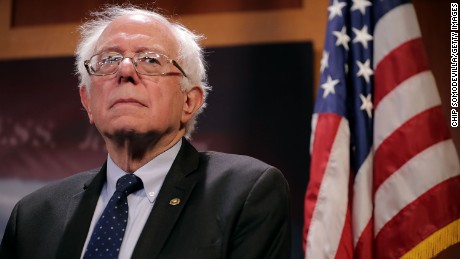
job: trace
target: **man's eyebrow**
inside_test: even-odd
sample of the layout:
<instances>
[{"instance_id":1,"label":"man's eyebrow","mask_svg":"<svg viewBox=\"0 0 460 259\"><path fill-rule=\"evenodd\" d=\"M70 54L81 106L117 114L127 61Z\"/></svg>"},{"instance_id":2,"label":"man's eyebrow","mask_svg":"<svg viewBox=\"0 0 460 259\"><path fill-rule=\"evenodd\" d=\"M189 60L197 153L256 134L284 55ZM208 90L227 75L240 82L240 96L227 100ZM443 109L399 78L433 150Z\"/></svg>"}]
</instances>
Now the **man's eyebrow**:
<instances>
[{"instance_id":1,"label":"man's eyebrow","mask_svg":"<svg viewBox=\"0 0 460 259\"><path fill-rule=\"evenodd\" d=\"M136 49L135 49L134 53L145 52L153 52L166 55L165 51L161 48L155 47L141 47ZM109 47L104 47L98 50L96 53L109 52L115 52L119 53L124 54L125 51L120 48L116 46L107 46Z\"/></svg>"},{"instance_id":2,"label":"man's eyebrow","mask_svg":"<svg viewBox=\"0 0 460 259\"><path fill-rule=\"evenodd\" d=\"M164 49L156 47L143 47L136 49L136 52L153 52L161 54L166 54Z\"/></svg>"},{"instance_id":3,"label":"man's eyebrow","mask_svg":"<svg viewBox=\"0 0 460 259\"><path fill-rule=\"evenodd\" d=\"M122 53L121 49L117 47L113 46L114 47L108 46L110 47L105 47L98 50L97 53L108 52L113 52Z\"/></svg>"}]
</instances>

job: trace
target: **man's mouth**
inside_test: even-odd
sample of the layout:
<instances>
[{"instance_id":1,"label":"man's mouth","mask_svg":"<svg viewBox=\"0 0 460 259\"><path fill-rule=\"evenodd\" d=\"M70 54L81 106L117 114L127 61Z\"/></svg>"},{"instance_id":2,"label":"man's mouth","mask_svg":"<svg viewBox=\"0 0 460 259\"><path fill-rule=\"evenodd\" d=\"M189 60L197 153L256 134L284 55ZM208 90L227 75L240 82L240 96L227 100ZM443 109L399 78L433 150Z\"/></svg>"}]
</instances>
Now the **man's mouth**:
<instances>
[{"instance_id":1,"label":"man's mouth","mask_svg":"<svg viewBox=\"0 0 460 259\"><path fill-rule=\"evenodd\" d=\"M124 99L119 99L114 102L111 106L111 108L116 106L119 105L130 105L141 106L145 107L147 106L140 101L136 99L130 98L122 98Z\"/></svg>"}]
</instances>

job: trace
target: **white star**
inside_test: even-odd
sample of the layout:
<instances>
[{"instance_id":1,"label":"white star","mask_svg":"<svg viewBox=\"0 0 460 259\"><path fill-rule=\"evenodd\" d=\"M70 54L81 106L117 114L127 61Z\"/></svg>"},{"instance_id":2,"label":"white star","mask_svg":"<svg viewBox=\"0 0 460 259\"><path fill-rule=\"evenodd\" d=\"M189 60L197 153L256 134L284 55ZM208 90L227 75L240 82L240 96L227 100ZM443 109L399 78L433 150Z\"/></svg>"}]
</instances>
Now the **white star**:
<instances>
[{"instance_id":1,"label":"white star","mask_svg":"<svg viewBox=\"0 0 460 259\"><path fill-rule=\"evenodd\" d=\"M320 87L324 89L323 96L323 98L326 98L330 93L335 94L335 88L334 88L339 82L339 80L332 80L331 76L328 76L327 81L328 82L323 83Z\"/></svg>"},{"instance_id":2,"label":"white star","mask_svg":"<svg viewBox=\"0 0 460 259\"><path fill-rule=\"evenodd\" d=\"M346 32L346 28L344 25L341 30L342 31L335 31L331 32L337 37L336 44L336 46L343 45L343 47L347 50L349 49L348 44L349 40L350 42L350 38L347 34Z\"/></svg>"},{"instance_id":3,"label":"white star","mask_svg":"<svg viewBox=\"0 0 460 259\"><path fill-rule=\"evenodd\" d=\"M358 78L360 76L364 77L364 78L368 84L370 80L370 76L373 75L373 71L370 67L370 60L368 59L363 63L361 63L358 59L356 62L359 68L359 70L357 73Z\"/></svg>"},{"instance_id":4,"label":"white star","mask_svg":"<svg viewBox=\"0 0 460 259\"><path fill-rule=\"evenodd\" d=\"M351 8L351 11L354 11L359 9L363 15L365 15L365 11L366 7L371 6L372 6L372 3L366 0L353 0L353 4Z\"/></svg>"},{"instance_id":5,"label":"white star","mask_svg":"<svg viewBox=\"0 0 460 259\"><path fill-rule=\"evenodd\" d=\"M360 108L362 110L366 110L367 114L369 118L372 118L372 114L373 106L372 99L371 101L372 95L370 94L368 94L367 97L366 97L361 94L360 93L360 98L362 102L362 104Z\"/></svg>"},{"instance_id":6,"label":"white star","mask_svg":"<svg viewBox=\"0 0 460 259\"><path fill-rule=\"evenodd\" d=\"M329 67L328 66L329 54L328 52L324 50L323 53L322 58L320 63L321 65L320 71L323 72L325 68Z\"/></svg>"},{"instance_id":7,"label":"white star","mask_svg":"<svg viewBox=\"0 0 460 259\"><path fill-rule=\"evenodd\" d=\"M341 9L346 6L346 3L342 2L338 2L338 0L334 0L334 4L328 7L329 15L329 20L331 20L337 15L342 17L342 11Z\"/></svg>"},{"instance_id":8,"label":"white star","mask_svg":"<svg viewBox=\"0 0 460 259\"><path fill-rule=\"evenodd\" d=\"M353 40L353 43L358 42L360 42L367 50L367 42L373 39L373 37L369 34L368 33L368 29L366 25L360 30L356 29L357 28L352 28L353 32L357 35L356 36Z\"/></svg>"}]
</instances>

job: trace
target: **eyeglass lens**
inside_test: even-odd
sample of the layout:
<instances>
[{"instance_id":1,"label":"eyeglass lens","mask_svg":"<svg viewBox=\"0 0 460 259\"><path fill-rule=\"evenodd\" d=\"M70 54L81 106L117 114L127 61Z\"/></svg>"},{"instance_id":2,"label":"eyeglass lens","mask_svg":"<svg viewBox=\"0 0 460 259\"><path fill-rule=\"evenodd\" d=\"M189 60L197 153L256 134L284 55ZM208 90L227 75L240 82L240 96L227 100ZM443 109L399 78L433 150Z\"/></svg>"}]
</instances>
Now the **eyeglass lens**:
<instances>
[{"instance_id":1,"label":"eyeglass lens","mask_svg":"<svg viewBox=\"0 0 460 259\"><path fill-rule=\"evenodd\" d=\"M107 74L111 74L116 72L120 63L126 58L132 59L132 61L137 71L142 74L155 75L162 74L162 70L163 64L167 63L164 57L159 54L151 52L139 53L132 57L123 57L120 53L108 52L96 55L91 58L90 63L91 69L94 74L102 75Z\"/></svg>"}]
</instances>

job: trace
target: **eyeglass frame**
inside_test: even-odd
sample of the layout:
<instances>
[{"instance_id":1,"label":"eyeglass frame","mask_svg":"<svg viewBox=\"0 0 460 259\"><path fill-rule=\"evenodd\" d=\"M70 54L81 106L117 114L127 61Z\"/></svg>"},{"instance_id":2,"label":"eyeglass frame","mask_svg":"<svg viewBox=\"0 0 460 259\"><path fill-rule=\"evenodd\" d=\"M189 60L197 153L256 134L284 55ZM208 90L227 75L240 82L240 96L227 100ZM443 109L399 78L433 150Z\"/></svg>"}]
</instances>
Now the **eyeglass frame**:
<instances>
[{"instance_id":1,"label":"eyeglass frame","mask_svg":"<svg viewBox=\"0 0 460 259\"><path fill-rule=\"evenodd\" d=\"M161 56L165 58L167 62L175 66L181 73L184 77L188 78L187 74L185 72L176 61L163 54L151 51L141 52L134 53L134 55L130 57L122 55L121 53L112 51L108 51L106 52L102 52L92 55L89 59L84 61L84 65L89 75L99 76L103 76L112 75L118 72L121 63L127 58L131 60L132 65L133 65L136 72L142 75L155 76L163 76L170 75L173 73L171 72L156 74L150 74L142 73L137 70L137 60L133 59L137 56L142 53L147 54L155 54ZM114 69L114 72L106 74L96 74L92 71L92 67L90 63L91 59L96 56L103 54L104 53L115 53L120 55L121 59L118 63L118 64L115 71Z\"/></svg>"}]
</instances>

